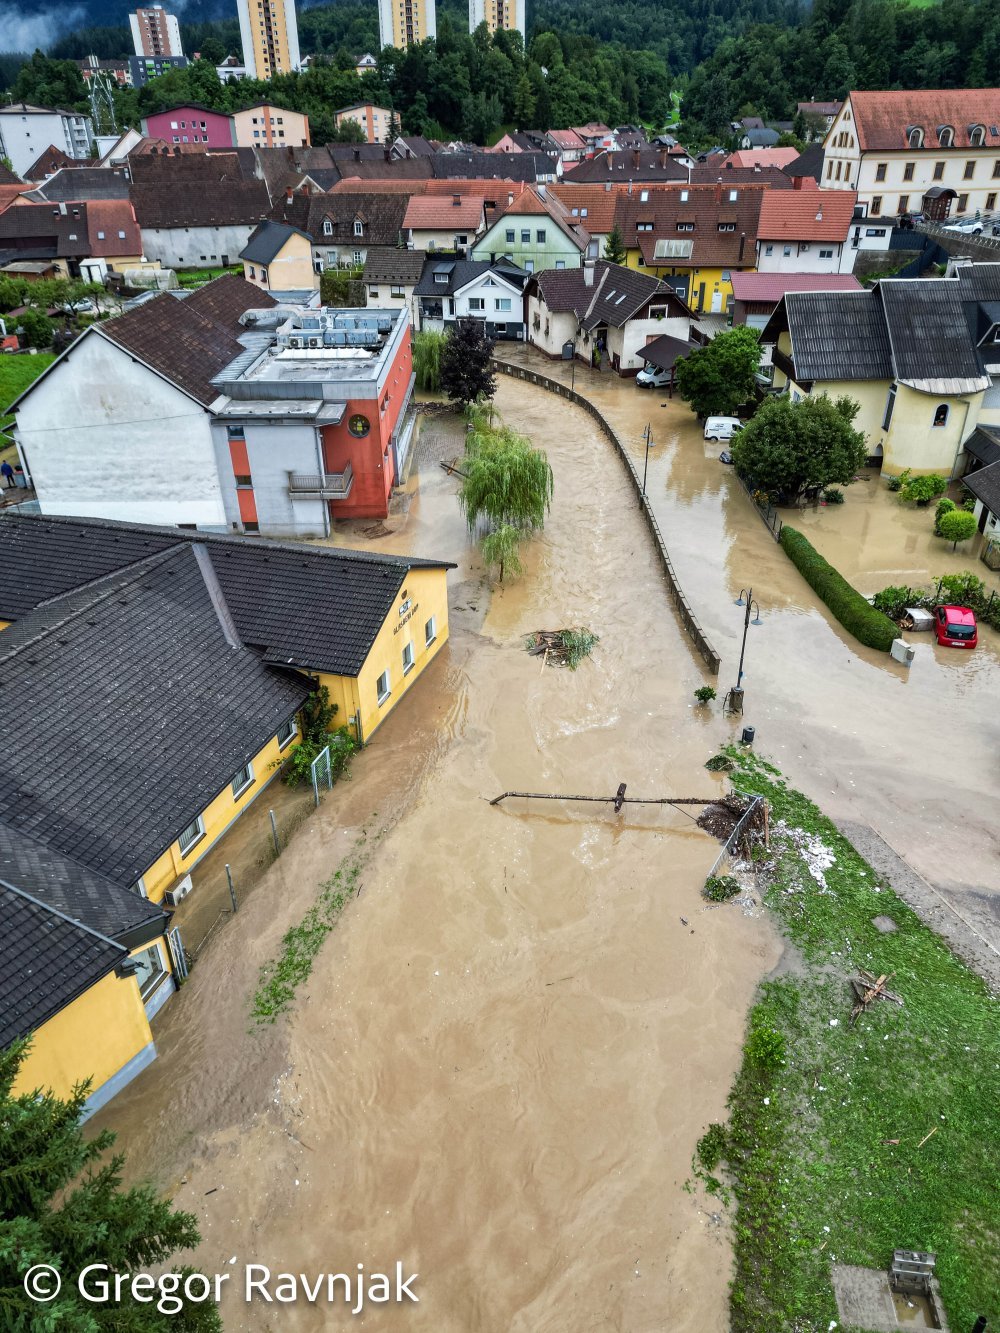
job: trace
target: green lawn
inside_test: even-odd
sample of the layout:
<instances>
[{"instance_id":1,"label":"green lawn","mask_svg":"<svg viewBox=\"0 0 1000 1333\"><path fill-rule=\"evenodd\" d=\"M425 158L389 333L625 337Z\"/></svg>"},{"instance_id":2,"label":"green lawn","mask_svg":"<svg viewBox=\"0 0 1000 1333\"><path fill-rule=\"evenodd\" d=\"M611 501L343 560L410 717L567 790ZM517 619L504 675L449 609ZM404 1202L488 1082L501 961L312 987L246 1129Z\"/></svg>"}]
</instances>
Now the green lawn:
<instances>
[{"instance_id":1,"label":"green lawn","mask_svg":"<svg viewBox=\"0 0 1000 1333\"><path fill-rule=\"evenodd\" d=\"M762 987L750 1019L743 1064L730 1097L731 1124L713 1127L699 1146L702 1179L722 1160L728 1163L736 1203L731 1322L733 1333L825 1331L838 1317L830 1280L832 1260L886 1270L895 1248L933 1251L951 1328L968 1331L980 1313L1000 1327L1000 1211L996 1151L1000 1136L1000 1007L986 987L882 880L816 807L749 751L729 751L738 766L731 776L736 789L766 794L771 806L773 874L764 901L792 943L792 965ZM849 976L859 967L892 975L888 985L905 1004L877 1003L851 1027ZM872 923L877 914L894 919L898 931L882 935ZM725 1186L708 1175L709 1187L725 1193Z\"/></svg>"},{"instance_id":2,"label":"green lawn","mask_svg":"<svg viewBox=\"0 0 1000 1333\"><path fill-rule=\"evenodd\" d=\"M235 266L184 270L177 270L178 283L182 287L199 287L220 276L227 274L232 274L243 277L243 266L240 264Z\"/></svg>"},{"instance_id":3,"label":"green lawn","mask_svg":"<svg viewBox=\"0 0 1000 1333\"><path fill-rule=\"evenodd\" d=\"M6 432L13 419L5 410L55 359L55 353L38 353L34 355L0 355L0 454L13 460L15 452L10 444L10 437Z\"/></svg>"}]
</instances>

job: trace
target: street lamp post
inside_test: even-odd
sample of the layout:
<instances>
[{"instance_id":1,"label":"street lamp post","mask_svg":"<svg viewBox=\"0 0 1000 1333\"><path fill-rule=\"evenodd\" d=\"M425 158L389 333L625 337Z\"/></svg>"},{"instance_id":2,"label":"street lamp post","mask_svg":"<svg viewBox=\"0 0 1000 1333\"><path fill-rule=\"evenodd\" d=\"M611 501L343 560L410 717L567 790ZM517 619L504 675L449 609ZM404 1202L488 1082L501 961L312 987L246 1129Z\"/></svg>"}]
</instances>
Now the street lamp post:
<instances>
[{"instance_id":1,"label":"street lamp post","mask_svg":"<svg viewBox=\"0 0 1000 1333\"><path fill-rule=\"evenodd\" d=\"M737 683L735 689L742 692L743 669L748 629L750 624L758 625L762 624L759 605L752 597L752 588L740 590L740 594L735 604L746 608ZM751 613L755 613L755 618L751 621Z\"/></svg>"},{"instance_id":2,"label":"street lamp post","mask_svg":"<svg viewBox=\"0 0 1000 1333\"><path fill-rule=\"evenodd\" d=\"M645 457L642 487L642 494L644 498L646 494L646 483L648 467L648 461L649 451L651 444L651 423L647 423L644 434L645 448Z\"/></svg>"}]
</instances>

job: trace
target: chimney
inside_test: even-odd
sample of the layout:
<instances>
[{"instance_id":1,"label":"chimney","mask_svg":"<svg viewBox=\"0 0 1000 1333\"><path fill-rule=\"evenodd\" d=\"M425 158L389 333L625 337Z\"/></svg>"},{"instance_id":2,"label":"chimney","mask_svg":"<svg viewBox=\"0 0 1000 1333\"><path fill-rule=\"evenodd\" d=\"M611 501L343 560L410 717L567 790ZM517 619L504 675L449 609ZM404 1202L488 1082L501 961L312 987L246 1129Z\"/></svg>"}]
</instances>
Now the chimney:
<instances>
[{"instance_id":1,"label":"chimney","mask_svg":"<svg viewBox=\"0 0 1000 1333\"><path fill-rule=\"evenodd\" d=\"M738 255L738 264L743 262L746 238L746 233L741 233Z\"/></svg>"},{"instance_id":2,"label":"chimney","mask_svg":"<svg viewBox=\"0 0 1000 1333\"><path fill-rule=\"evenodd\" d=\"M668 150L664 145L660 149L660 165L662 169L666 169L668 160Z\"/></svg>"},{"instance_id":3,"label":"chimney","mask_svg":"<svg viewBox=\"0 0 1000 1333\"><path fill-rule=\"evenodd\" d=\"M360 162L361 158L360 148L355 148L353 151L353 158L355 162Z\"/></svg>"},{"instance_id":4,"label":"chimney","mask_svg":"<svg viewBox=\"0 0 1000 1333\"><path fill-rule=\"evenodd\" d=\"M585 284L588 288L593 286L594 278L594 269L593 265L584 263L583 268L583 275Z\"/></svg>"},{"instance_id":5,"label":"chimney","mask_svg":"<svg viewBox=\"0 0 1000 1333\"><path fill-rule=\"evenodd\" d=\"M385 162L391 162L391 148L388 144L384 146L383 154Z\"/></svg>"},{"instance_id":6,"label":"chimney","mask_svg":"<svg viewBox=\"0 0 1000 1333\"><path fill-rule=\"evenodd\" d=\"M286 190L285 192L286 198L286 202L291 202L293 198L293 190L292 186L286 186Z\"/></svg>"},{"instance_id":7,"label":"chimney","mask_svg":"<svg viewBox=\"0 0 1000 1333\"><path fill-rule=\"evenodd\" d=\"M513 205L514 197L513 192L508 192L508 206Z\"/></svg>"},{"instance_id":8,"label":"chimney","mask_svg":"<svg viewBox=\"0 0 1000 1333\"><path fill-rule=\"evenodd\" d=\"M405 151L405 157L408 161L412 157L412 153L410 148L406 146Z\"/></svg>"},{"instance_id":9,"label":"chimney","mask_svg":"<svg viewBox=\"0 0 1000 1333\"><path fill-rule=\"evenodd\" d=\"M627 192L628 196L631 196L633 192L633 184L631 180L628 183Z\"/></svg>"},{"instance_id":10,"label":"chimney","mask_svg":"<svg viewBox=\"0 0 1000 1333\"><path fill-rule=\"evenodd\" d=\"M606 181L604 184L604 192L610 192L612 188L612 182Z\"/></svg>"},{"instance_id":11,"label":"chimney","mask_svg":"<svg viewBox=\"0 0 1000 1333\"><path fill-rule=\"evenodd\" d=\"M803 189L804 181L804 177L793 177L793 190L800 191Z\"/></svg>"},{"instance_id":12,"label":"chimney","mask_svg":"<svg viewBox=\"0 0 1000 1333\"><path fill-rule=\"evenodd\" d=\"M633 166L636 171L641 167L641 153L639 149L635 147L632 154Z\"/></svg>"}]
</instances>

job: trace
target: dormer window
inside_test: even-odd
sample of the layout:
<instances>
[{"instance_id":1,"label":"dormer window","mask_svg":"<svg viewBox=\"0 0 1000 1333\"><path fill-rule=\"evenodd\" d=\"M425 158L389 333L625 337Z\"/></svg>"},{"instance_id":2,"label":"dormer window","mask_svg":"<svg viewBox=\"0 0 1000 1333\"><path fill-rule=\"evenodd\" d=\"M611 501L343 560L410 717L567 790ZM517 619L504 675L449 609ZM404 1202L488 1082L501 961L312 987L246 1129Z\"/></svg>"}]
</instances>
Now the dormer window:
<instances>
[{"instance_id":1,"label":"dormer window","mask_svg":"<svg viewBox=\"0 0 1000 1333\"><path fill-rule=\"evenodd\" d=\"M354 220L353 233L355 237L362 237L364 234L364 222L360 219L357 218Z\"/></svg>"},{"instance_id":2,"label":"dormer window","mask_svg":"<svg viewBox=\"0 0 1000 1333\"><path fill-rule=\"evenodd\" d=\"M937 130L938 141L940 146L946 148L950 148L954 146L954 129L950 126L939 126Z\"/></svg>"},{"instance_id":3,"label":"dormer window","mask_svg":"<svg viewBox=\"0 0 1000 1333\"><path fill-rule=\"evenodd\" d=\"M325 218L323 224L323 234L330 237L333 233L333 226L332 222L329 218Z\"/></svg>"},{"instance_id":4,"label":"dormer window","mask_svg":"<svg viewBox=\"0 0 1000 1333\"><path fill-rule=\"evenodd\" d=\"M924 134L922 129L917 126L911 126L907 128L907 139L908 147L913 148L923 148Z\"/></svg>"},{"instance_id":5,"label":"dormer window","mask_svg":"<svg viewBox=\"0 0 1000 1333\"><path fill-rule=\"evenodd\" d=\"M982 147L985 139L985 127L982 125L974 125L969 127L969 142L971 147Z\"/></svg>"}]
</instances>

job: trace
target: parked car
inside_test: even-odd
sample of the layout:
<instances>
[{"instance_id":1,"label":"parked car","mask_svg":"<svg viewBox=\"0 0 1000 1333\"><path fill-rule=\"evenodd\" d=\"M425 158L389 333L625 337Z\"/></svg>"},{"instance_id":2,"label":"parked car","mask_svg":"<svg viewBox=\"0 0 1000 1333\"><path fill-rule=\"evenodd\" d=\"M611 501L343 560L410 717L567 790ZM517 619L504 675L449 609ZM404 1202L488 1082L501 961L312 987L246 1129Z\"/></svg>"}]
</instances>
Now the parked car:
<instances>
[{"instance_id":1,"label":"parked car","mask_svg":"<svg viewBox=\"0 0 1000 1333\"><path fill-rule=\"evenodd\" d=\"M730 440L744 425L738 417L711 416L706 420L703 437L707 440Z\"/></svg>"},{"instance_id":2,"label":"parked car","mask_svg":"<svg viewBox=\"0 0 1000 1333\"><path fill-rule=\"evenodd\" d=\"M942 605L935 609L935 629L938 643L943 646L963 648L976 648L978 640L978 629L975 614L970 608L952 605Z\"/></svg>"},{"instance_id":3,"label":"parked car","mask_svg":"<svg viewBox=\"0 0 1000 1333\"><path fill-rule=\"evenodd\" d=\"M955 219L957 220L945 224L943 229L965 235L980 235L984 229L984 221L978 218Z\"/></svg>"},{"instance_id":4,"label":"parked car","mask_svg":"<svg viewBox=\"0 0 1000 1333\"><path fill-rule=\"evenodd\" d=\"M660 388L669 387L671 380L671 372L647 364L636 376L636 384L640 387Z\"/></svg>"}]
</instances>

